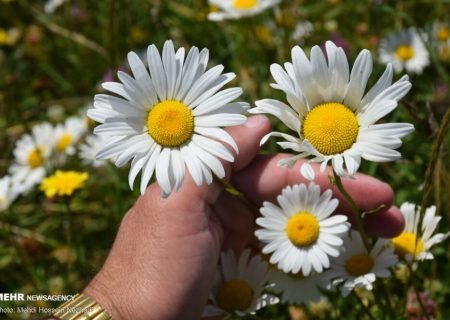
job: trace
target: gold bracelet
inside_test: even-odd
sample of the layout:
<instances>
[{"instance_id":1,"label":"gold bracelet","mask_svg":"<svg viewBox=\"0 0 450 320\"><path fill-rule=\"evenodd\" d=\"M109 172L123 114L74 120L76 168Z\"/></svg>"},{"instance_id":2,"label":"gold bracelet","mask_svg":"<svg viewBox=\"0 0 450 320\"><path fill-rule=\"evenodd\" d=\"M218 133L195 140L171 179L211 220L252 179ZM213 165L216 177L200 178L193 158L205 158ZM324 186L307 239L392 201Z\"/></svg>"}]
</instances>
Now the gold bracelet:
<instances>
[{"instance_id":1,"label":"gold bracelet","mask_svg":"<svg viewBox=\"0 0 450 320\"><path fill-rule=\"evenodd\" d=\"M58 309L52 316L62 320L108 320L112 319L110 315L93 299L83 294L76 294L73 299L68 301L61 305Z\"/></svg>"}]
</instances>

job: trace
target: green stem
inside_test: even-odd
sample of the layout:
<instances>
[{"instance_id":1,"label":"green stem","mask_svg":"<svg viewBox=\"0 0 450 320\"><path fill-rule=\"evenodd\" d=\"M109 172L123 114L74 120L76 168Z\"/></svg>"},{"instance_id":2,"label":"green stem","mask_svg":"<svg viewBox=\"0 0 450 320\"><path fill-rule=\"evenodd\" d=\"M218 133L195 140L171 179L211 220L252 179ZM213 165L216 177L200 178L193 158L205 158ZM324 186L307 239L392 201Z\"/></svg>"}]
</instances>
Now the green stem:
<instances>
[{"instance_id":1,"label":"green stem","mask_svg":"<svg viewBox=\"0 0 450 320\"><path fill-rule=\"evenodd\" d=\"M333 169L334 181L338 189L350 205L353 213L360 233L365 247L368 253L370 253L371 247L369 239L365 231L364 226L361 215L361 211L353 199L343 186L341 179L341 178Z\"/></svg>"},{"instance_id":2,"label":"green stem","mask_svg":"<svg viewBox=\"0 0 450 320\"><path fill-rule=\"evenodd\" d=\"M43 286L38 273L32 261L30 261L29 257L28 257L26 252L23 251L25 250L18 245L17 244L16 249L22 261L22 264L25 268L28 273L29 273L31 282L33 282L35 287L39 290L41 290Z\"/></svg>"},{"instance_id":3,"label":"green stem","mask_svg":"<svg viewBox=\"0 0 450 320\"><path fill-rule=\"evenodd\" d=\"M28 9L37 21L51 32L57 35L61 36L74 42L97 53L102 56L107 56L107 52L105 48L91 39L89 39L85 36L76 32L69 30L58 25L49 19L48 15L47 15L40 10L37 5L30 6L26 1L20 0L19 3L23 8Z\"/></svg>"},{"instance_id":4,"label":"green stem","mask_svg":"<svg viewBox=\"0 0 450 320\"><path fill-rule=\"evenodd\" d=\"M238 198L250 209L256 214L260 213L259 212L259 207L255 205L252 201L247 198L245 194L240 191L235 187L228 181L224 179L219 178L216 176L214 176L214 179L224 187L226 191L232 195L237 197Z\"/></svg>"},{"instance_id":5,"label":"green stem","mask_svg":"<svg viewBox=\"0 0 450 320\"><path fill-rule=\"evenodd\" d=\"M358 301L360 305L361 305L363 309L365 314L367 315L369 319L374 320L376 319L372 316L372 315L369 308L365 305L360 296L354 291L352 291L353 294Z\"/></svg>"},{"instance_id":6,"label":"green stem","mask_svg":"<svg viewBox=\"0 0 450 320\"><path fill-rule=\"evenodd\" d=\"M418 224L416 231L417 235L415 241L414 252L416 252L419 241L422 235L422 229L423 221L426 210L426 208L430 201L431 195L433 188L433 180L434 172L438 158L439 158L440 150L448 129L450 121L450 107L443 117L437 135L435 142L433 143L432 150L431 158L428 165L425 175L422 201L419 214L420 216ZM415 256L413 254L413 260L408 266L410 273L410 278L412 286L416 293L417 299L422 310L426 318L430 320L430 318L427 312L419 294L418 289L413 280L414 271L411 266L414 261Z\"/></svg>"},{"instance_id":7,"label":"green stem","mask_svg":"<svg viewBox=\"0 0 450 320\"><path fill-rule=\"evenodd\" d=\"M423 221L426 210L426 208L429 204L433 188L433 180L434 172L438 158L439 158L440 150L448 129L450 121L450 108L449 108L442 119L436 139L432 147L432 151L431 158L428 165L425 175L424 182L423 195L419 215L419 220L416 231L417 234L414 247L414 252L416 252L419 241L422 235L422 229ZM418 290L413 280L411 283L413 287L416 292L417 298L426 318L429 319L429 317L418 294ZM415 256L413 256L413 260L408 266L410 273L410 279L413 279L414 271L411 266L414 261Z\"/></svg>"},{"instance_id":8,"label":"green stem","mask_svg":"<svg viewBox=\"0 0 450 320\"><path fill-rule=\"evenodd\" d=\"M450 106L447 111L443 117L437 135L435 142L433 143L431 157L425 175L423 198L422 199L420 211L420 217L417 229L416 243L415 247L417 247L418 241L422 234L422 225L427 205L429 204L433 187L433 180L434 172L441 148L443 142L447 132L449 126L450 120Z\"/></svg>"},{"instance_id":9,"label":"green stem","mask_svg":"<svg viewBox=\"0 0 450 320\"><path fill-rule=\"evenodd\" d=\"M378 283L378 287L381 294L384 298L388 312L389 318L392 319L397 319L396 315L395 317L395 312L392 306L390 299L391 296L387 288L382 280L380 279Z\"/></svg>"},{"instance_id":10,"label":"green stem","mask_svg":"<svg viewBox=\"0 0 450 320\"><path fill-rule=\"evenodd\" d=\"M33 239L37 241L51 246L56 247L59 245L58 242L47 238L40 234L24 228L13 225L10 224L2 221L0 221L0 230L1 230L17 235L21 237Z\"/></svg>"},{"instance_id":11,"label":"green stem","mask_svg":"<svg viewBox=\"0 0 450 320\"><path fill-rule=\"evenodd\" d=\"M68 246L72 246L72 232L71 219L70 200L68 197L64 197L64 201L63 227L64 231L66 235L66 241Z\"/></svg>"},{"instance_id":12,"label":"green stem","mask_svg":"<svg viewBox=\"0 0 450 320\"><path fill-rule=\"evenodd\" d=\"M65 196L63 201L64 203L63 225L63 229L65 233L66 237L66 242L67 250L71 250L72 248L72 224L71 217L72 213L70 207L70 198ZM71 262L67 262L67 275L68 279L69 279L72 268L72 264Z\"/></svg>"},{"instance_id":13,"label":"green stem","mask_svg":"<svg viewBox=\"0 0 450 320\"><path fill-rule=\"evenodd\" d=\"M369 238L365 231L362 217L362 213L356 203L351 196L346 190L342 183L341 178L333 169L334 181L338 189L350 205L356 221L362 239L368 254L371 250L371 246ZM379 303L381 308L385 308L381 301L385 300L386 303L385 306L390 319L395 319L395 313L390 303L389 299L389 295L387 294L387 290L383 283L380 280L378 288L382 293L381 295L386 299L380 299Z\"/></svg>"},{"instance_id":14,"label":"green stem","mask_svg":"<svg viewBox=\"0 0 450 320\"><path fill-rule=\"evenodd\" d=\"M414 281L411 281L411 284L413 288L416 295L417 300L419 303L419 305L423 314L427 320L431 320L431 318L427 311L425 306L420 295L420 293ZM413 271L411 264L408 264L408 268L410 271L410 277L412 277Z\"/></svg>"}]
</instances>

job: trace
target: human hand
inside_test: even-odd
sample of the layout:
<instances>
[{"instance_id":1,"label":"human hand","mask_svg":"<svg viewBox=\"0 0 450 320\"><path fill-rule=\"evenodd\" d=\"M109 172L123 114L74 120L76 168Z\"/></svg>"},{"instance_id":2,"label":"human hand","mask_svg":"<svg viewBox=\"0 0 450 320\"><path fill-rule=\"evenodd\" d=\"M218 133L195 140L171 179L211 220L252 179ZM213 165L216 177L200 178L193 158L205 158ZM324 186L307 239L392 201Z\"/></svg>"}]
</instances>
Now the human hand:
<instances>
[{"instance_id":1,"label":"human hand","mask_svg":"<svg viewBox=\"0 0 450 320\"><path fill-rule=\"evenodd\" d=\"M178 192L166 199L160 198L161 190L155 183L150 186L144 196L140 197L124 218L120 227L113 247L103 267L84 292L97 301L116 319L198 319L207 301L221 250L232 249L239 254L245 247L258 245L254 236L255 222L255 213L237 198L223 191L223 187L217 181L208 186L197 187L190 176L186 174L186 179ZM223 163L230 181L253 202L259 206L264 200L273 201L287 184L308 183L299 173L300 162L291 169L279 168L276 162L287 155L257 155L261 138L270 131L269 120L263 116L253 116L243 125L226 129L236 141L240 151L233 164ZM357 174L355 180L343 179L343 184L363 211L386 205L377 213L367 218L367 231L372 234L385 237L392 237L400 233L403 228L403 219L398 209L392 206L393 192L388 185L368 176ZM327 173L319 173L315 166L316 176L315 182L323 189L330 188ZM335 188L331 187L335 196L340 200L338 212L351 214L350 207Z\"/></svg>"}]
</instances>

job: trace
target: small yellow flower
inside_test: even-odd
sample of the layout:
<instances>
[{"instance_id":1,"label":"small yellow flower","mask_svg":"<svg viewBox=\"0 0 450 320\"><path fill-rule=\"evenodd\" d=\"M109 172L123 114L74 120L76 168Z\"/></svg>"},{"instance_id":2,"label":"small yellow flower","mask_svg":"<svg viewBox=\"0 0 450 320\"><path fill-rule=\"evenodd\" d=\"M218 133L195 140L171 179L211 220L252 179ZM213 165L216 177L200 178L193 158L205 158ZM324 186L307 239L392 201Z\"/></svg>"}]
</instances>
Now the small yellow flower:
<instances>
[{"instance_id":1,"label":"small yellow flower","mask_svg":"<svg viewBox=\"0 0 450 320\"><path fill-rule=\"evenodd\" d=\"M6 30L0 28L0 45L4 45L8 44L8 34Z\"/></svg>"},{"instance_id":2,"label":"small yellow flower","mask_svg":"<svg viewBox=\"0 0 450 320\"><path fill-rule=\"evenodd\" d=\"M67 195L71 196L75 189L79 189L84 187L84 183L89 177L88 173L84 172L69 171L65 171L57 170L55 174L51 176L46 178L42 181L40 186L40 190L44 191L48 198L52 197L56 195L60 196Z\"/></svg>"},{"instance_id":3,"label":"small yellow flower","mask_svg":"<svg viewBox=\"0 0 450 320\"><path fill-rule=\"evenodd\" d=\"M133 26L130 30L130 36L132 41L136 43L141 43L145 41L148 37L148 34L145 29L142 28L138 26Z\"/></svg>"}]
</instances>

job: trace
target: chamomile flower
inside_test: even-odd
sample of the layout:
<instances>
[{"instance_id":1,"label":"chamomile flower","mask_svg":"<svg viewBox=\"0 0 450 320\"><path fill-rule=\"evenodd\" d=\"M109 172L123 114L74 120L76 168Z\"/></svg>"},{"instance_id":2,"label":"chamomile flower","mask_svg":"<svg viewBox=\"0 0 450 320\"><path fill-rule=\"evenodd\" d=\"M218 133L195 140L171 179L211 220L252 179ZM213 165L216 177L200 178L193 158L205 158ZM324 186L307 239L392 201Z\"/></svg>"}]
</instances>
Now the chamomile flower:
<instances>
[{"instance_id":1,"label":"chamomile flower","mask_svg":"<svg viewBox=\"0 0 450 320\"><path fill-rule=\"evenodd\" d=\"M419 260L432 259L434 258L430 250L432 246L445 240L450 234L450 233L444 234L440 233L433 235L441 219L441 216L435 216L436 207L432 206L426 209L422 224L421 236L418 239L418 227L420 216L420 206L415 207L415 204L407 202L401 205L400 210L405 220L405 228L400 235L392 239L396 254L397 254L400 259L410 262L413 260Z\"/></svg>"},{"instance_id":2,"label":"chamomile flower","mask_svg":"<svg viewBox=\"0 0 450 320\"><path fill-rule=\"evenodd\" d=\"M72 195L75 190L83 188L85 182L89 177L88 173L84 172L70 171L64 171L58 170L53 175L43 179L40 186L40 190L44 191L46 196L49 198L56 195L61 196L68 196Z\"/></svg>"},{"instance_id":3,"label":"chamomile flower","mask_svg":"<svg viewBox=\"0 0 450 320\"><path fill-rule=\"evenodd\" d=\"M393 65L395 72L400 72L404 69L408 72L421 74L424 68L429 65L429 54L418 32L415 28L409 28L401 31L392 33L386 38L381 40L379 48L379 57L381 62L386 64L390 63Z\"/></svg>"},{"instance_id":4,"label":"chamomile flower","mask_svg":"<svg viewBox=\"0 0 450 320\"><path fill-rule=\"evenodd\" d=\"M86 124L84 119L80 117L69 117L63 125L57 125L55 129L55 148L56 152L61 153L66 153L72 155L75 153L75 147L74 147L81 137L86 131Z\"/></svg>"},{"instance_id":5,"label":"chamomile flower","mask_svg":"<svg viewBox=\"0 0 450 320\"><path fill-rule=\"evenodd\" d=\"M6 210L13 201L14 201L18 194L18 191L13 184L13 182L10 176L4 176L4 177L0 179L0 211Z\"/></svg>"},{"instance_id":6,"label":"chamomile flower","mask_svg":"<svg viewBox=\"0 0 450 320\"><path fill-rule=\"evenodd\" d=\"M79 156L83 161L84 164L92 164L96 168L101 167L107 162L103 160L96 160L96 155L101 149L110 139L106 136L102 136L90 135L86 137L86 138L84 143L80 144L79 149Z\"/></svg>"},{"instance_id":7,"label":"chamomile flower","mask_svg":"<svg viewBox=\"0 0 450 320\"><path fill-rule=\"evenodd\" d=\"M446 62L450 62L450 27L448 23L440 22L435 22L432 27L431 33L432 31L431 39L433 39L433 43L437 49L438 53L440 59Z\"/></svg>"},{"instance_id":8,"label":"chamomile flower","mask_svg":"<svg viewBox=\"0 0 450 320\"><path fill-rule=\"evenodd\" d=\"M15 162L9 169L10 173L13 177L14 182L18 187L19 193L25 193L42 180L46 173L46 166L54 148L55 143L53 127L47 123L34 126L31 135L26 134L18 141L14 150Z\"/></svg>"},{"instance_id":9,"label":"chamomile flower","mask_svg":"<svg viewBox=\"0 0 450 320\"><path fill-rule=\"evenodd\" d=\"M281 303L299 304L311 302L317 302L320 300L321 296L319 288L325 288L327 284L327 278L324 277L325 273L313 273L306 277L300 272L296 274L283 272L277 269L278 270L271 270L269 277L269 281L273 286L270 288L275 292L281 294Z\"/></svg>"},{"instance_id":10,"label":"chamomile flower","mask_svg":"<svg viewBox=\"0 0 450 320\"><path fill-rule=\"evenodd\" d=\"M432 34L434 40L440 43L446 43L450 42L450 26L446 23L436 21L433 25L432 30Z\"/></svg>"},{"instance_id":11,"label":"chamomile flower","mask_svg":"<svg viewBox=\"0 0 450 320\"><path fill-rule=\"evenodd\" d=\"M395 265L398 260L388 240L382 239L378 239L368 255L364 245L360 233L352 230L349 236L344 238L344 243L342 247L344 252L338 257L332 260L331 269L327 271L327 275L328 279L332 279L332 286L342 285L341 292L344 297L348 296L351 291L356 288L363 288L367 290L372 290L375 281L377 277L386 278L391 275L389 268Z\"/></svg>"},{"instance_id":12,"label":"chamomile flower","mask_svg":"<svg viewBox=\"0 0 450 320\"><path fill-rule=\"evenodd\" d=\"M277 198L280 207L270 202L264 202L260 211L262 216L255 221L262 228L255 232L256 237L265 244L262 250L264 254L271 254L270 262L286 273L290 272L296 274L300 272L308 277L312 271L321 272L330 266L329 256L336 257L340 254L338 249L343 243L341 235L349 230L349 226L346 215L338 215L330 216L338 206L338 200L333 198L331 190L327 190L321 195L319 186L312 183L308 186L303 184L285 187Z\"/></svg>"},{"instance_id":13,"label":"chamomile flower","mask_svg":"<svg viewBox=\"0 0 450 320\"><path fill-rule=\"evenodd\" d=\"M344 51L330 41L326 42L327 59L318 45L311 48L311 57L309 61L301 48L297 46L292 49L292 62L285 63L285 70L278 64L271 64L271 72L276 82L272 86L285 92L290 106L278 100L268 99L256 101L256 107L249 110L250 113L266 113L276 116L290 129L296 132L296 136L278 132L271 132L262 139L261 145L271 136L280 137L286 140L278 143L283 149L290 149L298 153L293 157L280 161L279 165L292 167L299 158L309 158L313 162L320 162L322 172L330 161L338 176L353 176L360 166L361 158L378 162L392 161L400 158L401 154L395 149L401 146L401 138L413 131L413 125L405 123L390 123L376 124L377 121L395 109L399 101L412 87L406 75L392 85L393 70L390 64L375 85L365 95L367 81L372 71L372 58L369 50L364 50L358 55L350 74L348 63Z\"/></svg>"},{"instance_id":14,"label":"chamomile flower","mask_svg":"<svg viewBox=\"0 0 450 320\"><path fill-rule=\"evenodd\" d=\"M142 62L134 52L128 53L128 59L134 78L119 70L118 77L122 83L108 82L103 84L104 88L120 96L101 94L95 96L94 108L88 111L88 117L102 124L95 128L94 133L111 137L98 154L97 160L117 157L115 164L120 167L133 158L128 180L131 188L137 175L142 170L140 189L143 195L151 178L154 174L163 191L163 196L167 196L174 190L178 190L184 181L186 167L197 185L212 182L212 172L221 179L225 174L221 159L231 162L235 160L233 155L220 141L226 142L238 152L236 142L222 127L238 125L245 122L246 118L242 113L249 107L244 103L231 103L242 94L242 89L237 87L219 90L235 77L235 73L222 74L223 66L219 65L206 71L209 55L207 48L200 51L193 46L185 58L185 51L182 47L175 52L172 41L166 41L161 57L156 47L152 45L148 47L147 56L150 74Z\"/></svg>"},{"instance_id":15,"label":"chamomile flower","mask_svg":"<svg viewBox=\"0 0 450 320\"><path fill-rule=\"evenodd\" d=\"M203 317L233 314L240 316L253 313L262 308L269 305L278 303L279 299L269 294L262 293L267 284L268 278L268 266L267 262L262 261L259 255L250 258L250 250L246 248L237 260L234 253L230 250L221 254L221 259L219 269L217 273L210 297L210 302L206 307L203 313Z\"/></svg>"},{"instance_id":16,"label":"chamomile flower","mask_svg":"<svg viewBox=\"0 0 450 320\"><path fill-rule=\"evenodd\" d=\"M217 7L220 10L217 12L212 12L208 15L208 19L214 21L219 21L227 19L239 19L244 17L253 16L258 14L267 9L279 4L281 0L209 0L210 5Z\"/></svg>"}]
</instances>

